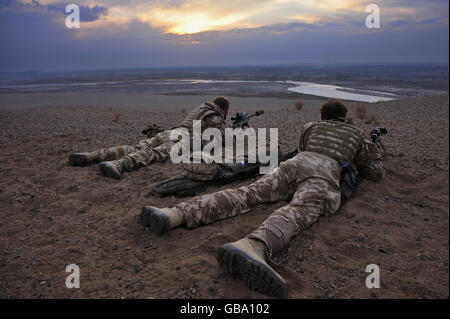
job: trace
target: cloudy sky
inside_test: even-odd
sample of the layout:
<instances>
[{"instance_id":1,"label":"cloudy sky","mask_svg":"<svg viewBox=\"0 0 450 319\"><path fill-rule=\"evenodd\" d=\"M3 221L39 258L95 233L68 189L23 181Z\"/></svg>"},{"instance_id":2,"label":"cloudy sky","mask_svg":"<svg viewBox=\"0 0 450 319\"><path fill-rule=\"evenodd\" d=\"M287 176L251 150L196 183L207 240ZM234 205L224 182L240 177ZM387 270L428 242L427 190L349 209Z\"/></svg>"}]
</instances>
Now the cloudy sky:
<instances>
[{"instance_id":1,"label":"cloudy sky","mask_svg":"<svg viewBox=\"0 0 450 319\"><path fill-rule=\"evenodd\" d=\"M167 66L214 65L272 65L302 63L385 63L448 62L449 48L448 38L449 34L448 0L382 0L376 1L346 0L225 0L68 0L0 0L0 71L108 68L123 68ZM81 12L81 29L68 29L65 25L66 16L65 9L69 3L79 4ZM375 3L381 8L381 29L366 29L366 5Z\"/></svg>"}]
</instances>

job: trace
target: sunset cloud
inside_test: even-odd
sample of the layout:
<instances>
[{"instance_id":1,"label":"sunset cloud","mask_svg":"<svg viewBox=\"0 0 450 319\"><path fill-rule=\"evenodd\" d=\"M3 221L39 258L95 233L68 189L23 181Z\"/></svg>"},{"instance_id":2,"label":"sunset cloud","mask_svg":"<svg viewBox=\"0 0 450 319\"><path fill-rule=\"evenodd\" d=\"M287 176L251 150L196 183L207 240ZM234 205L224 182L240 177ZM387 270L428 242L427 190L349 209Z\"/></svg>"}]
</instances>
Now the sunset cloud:
<instances>
[{"instance_id":1,"label":"sunset cloud","mask_svg":"<svg viewBox=\"0 0 450 319\"><path fill-rule=\"evenodd\" d=\"M314 23L320 20L319 14L321 10L341 10L354 8L355 1L328 1L319 5L315 1L284 0L276 0L242 1L230 0L225 2L206 0L190 0L192 1L159 2L152 2L152 4L143 4L137 17L141 21L148 23L152 27L160 28L166 33L173 33L178 35L199 33L206 31L221 31L235 29L243 29L254 28L282 23L290 23L292 19L309 23ZM316 15L305 14L305 12L311 12Z\"/></svg>"},{"instance_id":2,"label":"sunset cloud","mask_svg":"<svg viewBox=\"0 0 450 319\"><path fill-rule=\"evenodd\" d=\"M1 65L9 68L13 60L23 66L43 65L43 61L49 64L85 63L97 67L101 62L106 66L172 65L177 64L294 63L317 61L342 62L367 61L430 61L448 59L448 0L376 0L381 9L381 29L367 29L365 25L367 1L357 0L226 0L72 0L68 3L77 3L81 10L81 29L72 30L65 28L65 2L61 0L0 0L0 35L2 40Z\"/></svg>"},{"instance_id":3,"label":"sunset cloud","mask_svg":"<svg viewBox=\"0 0 450 319\"><path fill-rule=\"evenodd\" d=\"M80 0L75 2L81 6L81 19L85 22L94 22L86 26L90 28L108 28L108 26L125 26L135 21L142 22L164 34L186 35L212 31L222 31L240 29L259 28L274 25L298 22L323 26L329 23L344 25L353 19L360 21L364 18L367 1L357 0L324 0L320 1L312 0L230 0L226 1L206 0ZM381 7L383 21L387 23L392 21L438 19L449 2L439 0L432 1L380 0L376 3ZM25 8L37 7L64 12L65 4L60 0L6 0L1 3L11 4L18 3Z\"/></svg>"}]
</instances>

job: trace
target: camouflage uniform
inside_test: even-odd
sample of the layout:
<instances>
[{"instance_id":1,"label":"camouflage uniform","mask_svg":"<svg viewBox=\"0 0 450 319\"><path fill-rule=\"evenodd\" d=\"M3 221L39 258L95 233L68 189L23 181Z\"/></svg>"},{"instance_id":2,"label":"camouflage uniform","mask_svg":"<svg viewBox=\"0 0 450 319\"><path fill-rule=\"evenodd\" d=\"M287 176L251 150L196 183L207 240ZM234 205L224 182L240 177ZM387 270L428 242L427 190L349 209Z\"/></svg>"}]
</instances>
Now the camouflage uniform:
<instances>
[{"instance_id":1,"label":"camouflage uniform","mask_svg":"<svg viewBox=\"0 0 450 319\"><path fill-rule=\"evenodd\" d=\"M152 138L140 141L137 145L125 145L102 149L94 151L97 162L110 161L121 159L123 160L123 165L125 170L130 171L136 169L140 166L145 166L155 161L164 161L169 158L171 147L179 140L170 140L171 130L167 130L159 133ZM192 136L192 128L194 120L201 120L202 128L202 132L208 128L218 128L223 135L226 127L224 111L218 106L212 103L206 102L193 109L188 115L176 128L182 127L187 128Z\"/></svg>"},{"instance_id":2,"label":"camouflage uniform","mask_svg":"<svg viewBox=\"0 0 450 319\"><path fill-rule=\"evenodd\" d=\"M275 252L284 248L291 238L317 221L320 216L328 216L334 214L341 206L340 177L343 162L356 163L362 175L368 179L379 180L384 174L381 157L376 146L368 140L364 140L359 130L354 126L338 121L319 121L307 123L303 128L300 140L300 153L295 157L280 164L273 174L266 175L250 185L234 189L228 189L211 194L198 197L186 202L180 203L176 207L182 215L187 227L192 228L248 212L252 209L265 204L280 201L290 201L289 204L277 210L256 230L247 236L264 242L269 250Z\"/></svg>"}]
</instances>

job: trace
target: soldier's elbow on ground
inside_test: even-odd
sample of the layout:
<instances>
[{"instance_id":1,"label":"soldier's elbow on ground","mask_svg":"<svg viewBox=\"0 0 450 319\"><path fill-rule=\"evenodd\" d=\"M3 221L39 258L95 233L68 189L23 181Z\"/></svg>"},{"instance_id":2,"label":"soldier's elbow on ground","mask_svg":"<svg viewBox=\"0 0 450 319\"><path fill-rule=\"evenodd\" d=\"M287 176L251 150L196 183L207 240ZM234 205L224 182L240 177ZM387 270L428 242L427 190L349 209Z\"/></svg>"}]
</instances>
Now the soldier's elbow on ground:
<instances>
[{"instance_id":1,"label":"soldier's elbow on ground","mask_svg":"<svg viewBox=\"0 0 450 319\"><path fill-rule=\"evenodd\" d=\"M385 175L385 171L383 167L382 169L378 169L374 170L370 169L364 169L362 174L364 177L365 178L374 182L379 182Z\"/></svg>"}]
</instances>

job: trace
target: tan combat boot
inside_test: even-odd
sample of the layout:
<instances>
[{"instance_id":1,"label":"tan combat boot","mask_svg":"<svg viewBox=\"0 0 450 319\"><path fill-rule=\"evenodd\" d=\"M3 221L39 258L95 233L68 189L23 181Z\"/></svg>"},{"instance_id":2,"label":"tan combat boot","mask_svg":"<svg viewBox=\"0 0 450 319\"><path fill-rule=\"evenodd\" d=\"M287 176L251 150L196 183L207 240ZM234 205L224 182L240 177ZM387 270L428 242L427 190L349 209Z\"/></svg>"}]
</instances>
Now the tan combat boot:
<instances>
[{"instance_id":1,"label":"tan combat boot","mask_svg":"<svg viewBox=\"0 0 450 319\"><path fill-rule=\"evenodd\" d=\"M116 179L120 180L121 178L121 174L124 170L124 164L122 159L119 160L102 162L98 165L100 165L100 169L103 175L107 177Z\"/></svg>"},{"instance_id":2,"label":"tan combat boot","mask_svg":"<svg viewBox=\"0 0 450 319\"><path fill-rule=\"evenodd\" d=\"M141 214L141 219L144 225L151 228L151 231L157 233L161 234L165 232L170 229L176 228L184 224L184 220L182 215L180 211L176 208L164 208L160 209L152 206L143 206Z\"/></svg>"},{"instance_id":3,"label":"tan combat boot","mask_svg":"<svg viewBox=\"0 0 450 319\"><path fill-rule=\"evenodd\" d=\"M238 241L224 245L217 250L217 259L220 265L226 269L228 273L236 275L245 282L250 289L280 298L287 298L287 285L284 279L274 270L267 264L266 257L266 247L263 242L248 238L245 238Z\"/></svg>"},{"instance_id":4,"label":"tan combat boot","mask_svg":"<svg viewBox=\"0 0 450 319\"><path fill-rule=\"evenodd\" d=\"M92 164L98 162L97 155L94 153L85 152L87 153L73 153L69 155L69 164L73 166L82 166Z\"/></svg>"}]
</instances>

